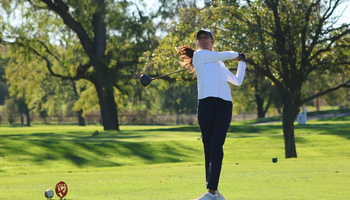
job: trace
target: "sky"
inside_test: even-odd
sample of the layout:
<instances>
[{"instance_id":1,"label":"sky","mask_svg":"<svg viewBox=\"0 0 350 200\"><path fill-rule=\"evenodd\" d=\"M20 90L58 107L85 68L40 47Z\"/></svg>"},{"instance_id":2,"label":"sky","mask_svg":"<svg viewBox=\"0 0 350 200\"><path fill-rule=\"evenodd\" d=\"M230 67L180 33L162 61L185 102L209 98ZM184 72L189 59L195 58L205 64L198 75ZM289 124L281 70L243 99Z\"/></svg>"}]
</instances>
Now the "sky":
<instances>
[{"instance_id":1,"label":"sky","mask_svg":"<svg viewBox=\"0 0 350 200\"><path fill-rule=\"evenodd\" d=\"M334 15L339 15L343 12L342 17L339 18L337 25L339 25L343 23L350 23L350 0L343 0L346 1L339 6L338 7L334 13ZM158 8L159 3L157 2L160 0L132 0L133 2L139 6L141 10L145 11L146 10L151 10L156 11ZM201 7L204 5L204 0L197 0L197 4L200 8ZM10 20L13 24L17 24L21 23L16 19L19 19L21 18L15 17L17 18L15 19L11 19ZM141 3L139 2L143 2L146 6L147 7L146 9L142 9ZM0 14L4 16L4 12L1 12L2 10L0 9ZM136 10L136 5L135 7L135 12ZM1 2L0 4L1 6Z\"/></svg>"},{"instance_id":2,"label":"sky","mask_svg":"<svg viewBox=\"0 0 350 200\"><path fill-rule=\"evenodd\" d=\"M341 18L339 19L338 24L345 23L349 23L350 21L350 0L345 0L345 2L338 7L334 14L337 15L341 14L343 11L343 14ZM156 11L158 7L158 1L160 0L143 0L144 5L145 3L147 7L148 8L144 10L151 10ZM197 4L200 8L201 7L204 5L204 0L197 0ZM136 4L140 5L140 1L142 1L142 0L134 0L132 1ZM1 13L0 11L1 15L5 13ZM15 19L14 21L16 21ZM136 8L135 9L136 11Z\"/></svg>"},{"instance_id":3,"label":"sky","mask_svg":"<svg viewBox=\"0 0 350 200\"><path fill-rule=\"evenodd\" d=\"M350 1L348 1L344 3L339 6L335 12L336 15L340 15L343 11L342 17L339 19L338 24L345 23L349 23L350 21Z\"/></svg>"},{"instance_id":4,"label":"sky","mask_svg":"<svg viewBox=\"0 0 350 200\"><path fill-rule=\"evenodd\" d=\"M342 17L339 19L338 24L347 23L349 23L350 21L350 0L345 0L345 2L340 5L337 9L334 14L336 15L340 15L343 11ZM146 5L147 3L147 8L152 10L152 8L157 8L158 3L158 0L145 0ZM199 7L203 6L204 4L204 0L197 0L197 3ZM140 0L134 0L134 2L138 2ZM345 12L344 10L345 8Z\"/></svg>"}]
</instances>

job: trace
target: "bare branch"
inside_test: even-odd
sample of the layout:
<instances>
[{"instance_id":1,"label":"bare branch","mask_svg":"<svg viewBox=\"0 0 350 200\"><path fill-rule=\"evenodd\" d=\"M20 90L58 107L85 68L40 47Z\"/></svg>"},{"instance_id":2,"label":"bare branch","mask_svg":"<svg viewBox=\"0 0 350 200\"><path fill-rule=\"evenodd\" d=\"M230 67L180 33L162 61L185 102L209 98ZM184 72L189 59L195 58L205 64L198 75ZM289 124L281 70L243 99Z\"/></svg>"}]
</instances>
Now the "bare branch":
<instances>
[{"instance_id":1,"label":"bare branch","mask_svg":"<svg viewBox=\"0 0 350 200\"><path fill-rule=\"evenodd\" d=\"M51 51L47 45L42 41L37 39L30 39L19 37L15 37L17 41L19 39L24 41L31 42L37 42L41 44L45 49L45 52L52 56L56 60L63 66L63 64L61 60L53 53ZM14 43L18 43L18 44L20 43L16 42ZM24 45L23 43L22 47Z\"/></svg>"},{"instance_id":2,"label":"bare branch","mask_svg":"<svg viewBox=\"0 0 350 200\"><path fill-rule=\"evenodd\" d=\"M35 49L22 43L17 41L15 42L7 42L2 40L1 43L5 45L16 45L28 48L31 51L36 55L41 58L46 62L46 66L48 70L52 76L60 78L63 80L74 80L72 81L78 80L83 78L84 79L91 80L85 74L88 69L92 66L91 63L83 64L85 65L80 65L77 69L77 74L73 77L69 76L65 76L55 73L52 69L52 64L48 57L47 57L43 55ZM47 52L52 56L59 62L61 63L59 59L48 49L46 45L42 43L45 47Z\"/></svg>"},{"instance_id":3,"label":"bare branch","mask_svg":"<svg viewBox=\"0 0 350 200\"><path fill-rule=\"evenodd\" d=\"M344 36L345 36L350 33L350 29L347 29L347 30L343 32L340 34L335 35L332 37L326 38L322 40L317 41L317 44L319 44L330 41L333 42L340 39Z\"/></svg>"},{"instance_id":4,"label":"bare branch","mask_svg":"<svg viewBox=\"0 0 350 200\"><path fill-rule=\"evenodd\" d=\"M283 69L283 73L279 73L283 78L284 81L287 86L291 85L290 82L291 78L290 77L290 72L288 66L288 62L286 58L287 53L286 50L286 37L282 29L281 20L279 14L278 8L279 2L278 0L270 0L265 2L270 9L272 9L274 17L274 25L276 29L275 31L276 47L276 53L280 55L281 57L280 62L281 60L281 68Z\"/></svg>"},{"instance_id":5,"label":"bare branch","mask_svg":"<svg viewBox=\"0 0 350 200\"><path fill-rule=\"evenodd\" d=\"M63 76L59 74L56 74L52 69L52 64L47 57L42 55L37 51L34 49L30 47L29 48L33 53L42 58L42 59L46 61L46 64L47 68L52 76L54 76L62 79L63 80L72 80L75 78L67 76ZM18 45L22 45L21 43L17 43Z\"/></svg>"},{"instance_id":6,"label":"bare branch","mask_svg":"<svg viewBox=\"0 0 350 200\"><path fill-rule=\"evenodd\" d=\"M27 0L27 2L29 2L34 8L43 10L48 8L41 6L39 6L35 5L32 1L33 0Z\"/></svg>"},{"instance_id":7,"label":"bare branch","mask_svg":"<svg viewBox=\"0 0 350 200\"><path fill-rule=\"evenodd\" d=\"M59 9L60 9L65 12L68 12L69 9L67 5L66 6L66 2L65 4L62 0L54 0L54 1Z\"/></svg>"},{"instance_id":8,"label":"bare branch","mask_svg":"<svg viewBox=\"0 0 350 200\"><path fill-rule=\"evenodd\" d=\"M336 20L334 20L334 23L333 21L332 26L336 24L340 18L340 16L341 18L348 6L349 5L347 5L343 10L341 14L340 14Z\"/></svg>"},{"instance_id":9,"label":"bare branch","mask_svg":"<svg viewBox=\"0 0 350 200\"><path fill-rule=\"evenodd\" d=\"M350 29L347 29L349 30L343 32L343 33L336 35L330 38L325 39L319 42L316 43L326 42L324 41L330 41L330 43L326 46L328 47L319 50L310 58L309 59L310 61L318 57L320 54L331 50L331 48L335 41L339 40L340 39L344 36L348 35L350 33Z\"/></svg>"},{"instance_id":10,"label":"bare branch","mask_svg":"<svg viewBox=\"0 0 350 200\"><path fill-rule=\"evenodd\" d=\"M327 29L320 34L325 35L327 35L332 32L340 30L344 28L348 28L350 25L350 24L343 24L343 25L336 28L331 28Z\"/></svg>"},{"instance_id":11,"label":"bare branch","mask_svg":"<svg viewBox=\"0 0 350 200\"><path fill-rule=\"evenodd\" d=\"M332 15L335 10L339 5L341 2L341 0L336 0L335 4L333 5L332 6L332 1L329 1L329 5L327 10L322 17L322 18L319 19L319 22L317 27L316 32L312 40L312 42L310 46L306 52L305 57L307 57L308 58L316 45L320 43L320 41L318 40L322 34L322 28L324 24L325 21Z\"/></svg>"},{"instance_id":12,"label":"bare branch","mask_svg":"<svg viewBox=\"0 0 350 200\"><path fill-rule=\"evenodd\" d=\"M92 63L90 62L85 64L81 65L81 63L77 69L76 76L73 78L79 80L81 78L89 80L92 80L87 76L85 74L87 71L92 65Z\"/></svg>"},{"instance_id":13,"label":"bare branch","mask_svg":"<svg viewBox=\"0 0 350 200\"><path fill-rule=\"evenodd\" d=\"M329 93L337 90L344 87L350 87L350 80L347 81L335 87L331 88L328 89L311 96L302 100L299 104L302 105L312 100L327 94Z\"/></svg>"},{"instance_id":14,"label":"bare branch","mask_svg":"<svg viewBox=\"0 0 350 200\"><path fill-rule=\"evenodd\" d=\"M58 57L51 52L44 42L43 42L39 40L33 40L38 42L43 46L44 46L46 52L50 55L54 57L58 62L62 63Z\"/></svg>"},{"instance_id":15,"label":"bare branch","mask_svg":"<svg viewBox=\"0 0 350 200\"><path fill-rule=\"evenodd\" d=\"M248 25L246 26L252 27L256 27L259 25L251 23L249 20L245 20L239 16L236 12L232 12L229 14L233 14L231 15L240 21L245 23L246 24ZM261 26L260 28L257 29L261 31L262 31L272 37L276 36L275 35L267 30L262 28Z\"/></svg>"},{"instance_id":16,"label":"bare branch","mask_svg":"<svg viewBox=\"0 0 350 200\"><path fill-rule=\"evenodd\" d=\"M247 3L250 7L252 2L250 0L246 0Z\"/></svg>"},{"instance_id":17,"label":"bare branch","mask_svg":"<svg viewBox=\"0 0 350 200\"><path fill-rule=\"evenodd\" d=\"M252 58L248 58L245 62L255 67L253 68L255 69L260 69L262 74L270 79L275 85L280 93L283 93L284 91L284 87L282 83L277 79L276 79L272 73L270 68L269 65L265 65L261 66L256 63Z\"/></svg>"},{"instance_id":18,"label":"bare branch","mask_svg":"<svg viewBox=\"0 0 350 200\"><path fill-rule=\"evenodd\" d=\"M142 14L142 13L136 3L135 5L136 7L141 21L145 20L144 19L143 15Z\"/></svg>"},{"instance_id":19,"label":"bare branch","mask_svg":"<svg viewBox=\"0 0 350 200\"><path fill-rule=\"evenodd\" d=\"M150 17L153 22L153 18L154 19L159 16L159 15L162 11L162 10L164 7L165 0L162 1L162 6L159 6L158 11L154 14L150 14Z\"/></svg>"},{"instance_id":20,"label":"bare branch","mask_svg":"<svg viewBox=\"0 0 350 200\"><path fill-rule=\"evenodd\" d=\"M335 4L332 6L332 0L330 0L329 3L328 9L327 10L324 14L323 18L328 19L330 16L331 18L331 16L339 5L340 5L341 1L342 0L336 0Z\"/></svg>"},{"instance_id":21,"label":"bare branch","mask_svg":"<svg viewBox=\"0 0 350 200\"><path fill-rule=\"evenodd\" d=\"M266 43L263 36L261 32L262 29L261 18L256 12L255 14L256 18L257 26L259 30L258 32L260 44L260 48L262 49L263 53L263 58L264 56L263 61L264 65L268 66L268 61L266 49Z\"/></svg>"},{"instance_id":22,"label":"bare branch","mask_svg":"<svg viewBox=\"0 0 350 200\"><path fill-rule=\"evenodd\" d=\"M55 0L55 4L50 0L39 0L42 2L46 4L50 10L51 10L58 14L63 20L65 24L69 27L76 33L79 38L82 45L87 55L91 58L93 55L93 42L92 42L83 26L78 22L75 20L73 18L68 12L68 6L61 0Z\"/></svg>"},{"instance_id":23,"label":"bare branch","mask_svg":"<svg viewBox=\"0 0 350 200\"><path fill-rule=\"evenodd\" d=\"M302 59L302 63L306 63L306 58L307 60L308 56L306 56L307 52L306 47L306 36L309 25L310 16L313 8L314 7L319 4L321 0L316 1L316 2L311 4L308 9L305 15L305 19L304 19L306 23L304 25L302 32L302 55L303 55ZM303 71L306 67L307 66L303 64L301 67L301 68Z\"/></svg>"}]
</instances>

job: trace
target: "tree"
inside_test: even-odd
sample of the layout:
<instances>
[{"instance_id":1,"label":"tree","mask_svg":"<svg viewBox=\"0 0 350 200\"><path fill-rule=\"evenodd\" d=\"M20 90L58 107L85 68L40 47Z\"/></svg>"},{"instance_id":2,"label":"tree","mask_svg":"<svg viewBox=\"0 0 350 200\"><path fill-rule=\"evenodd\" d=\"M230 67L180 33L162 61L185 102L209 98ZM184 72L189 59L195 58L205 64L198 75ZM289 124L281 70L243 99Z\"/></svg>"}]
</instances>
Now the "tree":
<instances>
[{"instance_id":1,"label":"tree","mask_svg":"<svg viewBox=\"0 0 350 200\"><path fill-rule=\"evenodd\" d=\"M236 8L240 8L240 1L221 1L221 3L217 3L217 1L213 1L213 7L210 9L203 10L201 15L205 15L202 18L204 26L214 32L216 43L217 43L216 48L220 51L228 50L228 49L246 53L248 54L248 58L256 60L260 60L261 56L258 51L255 51L255 47L259 45L259 36L256 32L255 27L252 27L244 23L235 22L234 15L238 15ZM249 62L250 67L247 71L244 83L241 87L235 89L241 92L233 96L239 97L240 102L247 102L243 105L239 104L240 108L245 108L245 111L249 111L256 108L258 118L264 118L270 107L274 107L278 110L280 110L281 102L273 83L267 79L259 69L263 67L263 62L257 62L253 63ZM250 13L239 13L248 17Z\"/></svg>"},{"instance_id":2,"label":"tree","mask_svg":"<svg viewBox=\"0 0 350 200\"><path fill-rule=\"evenodd\" d=\"M8 88L6 82L5 73L5 69L9 61L9 59L7 55L7 52L5 48L0 48L0 105L3 105L5 101L5 99L8 94Z\"/></svg>"},{"instance_id":3,"label":"tree","mask_svg":"<svg viewBox=\"0 0 350 200\"><path fill-rule=\"evenodd\" d=\"M343 82L350 77L347 73L348 72L340 73L331 73L328 71L315 71L311 73L305 83L305 87L302 88L302 97L304 98L318 91L322 91L328 88L335 87L339 82ZM340 89L335 91L327 94L322 97L321 98L326 101L328 105L336 106L340 106L342 104L346 104L346 89L349 89L347 88L342 88ZM311 105L316 104L316 108L318 99L314 99L316 100L310 102Z\"/></svg>"},{"instance_id":4,"label":"tree","mask_svg":"<svg viewBox=\"0 0 350 200\"><path fill-rule=\"evenodd\" d=\"M176 55L176 48L183 45L193 46L195 42L195 35L198 30L203 28L209 29L215 34L215 49L219 51L232 50L243 52L248 52L252 49L247 43L245 36L241 34L240 29L245 30L243 25L231 27L225 26L228 16L224 13L217 11L215 7L208 6L203 8L193 7L186 7L179 11L179 22L172 22L169 26L169 34L160 42L160 46L153 52L154 58L154 64L157 66L164 66L162 58L166 57L167 59L168 66L178 62L178 55ZM278 109L281 107L279 98L276 94L276 90L269 80L266 79L259 70L254 70L248 69L246 75L244 83L241 87L232 87L233 99L233 108L234 112L250 112L256 108L258 118L264 117L270 107L273 106ZM226 66L234 71L237 65L236 62L226 61ZM176 76L176 79L189 80L185 77L181 76ZM255 42L254 38L250 38L248 42ZM246 102L243 104L234 102ZM250 57L255 55L249 54ZM158 49L162 49L158 53ZM254 65L254 69L258 67ZM167 52L165 57L164 52Z\"/></svg>"},{"instance_id":5,"label":"tree","mask_svg":"<svg viewBox=\"0 0 350 200\"><path fill-rule=\"evenodd\" d=\"M29 112L35 108L30 108L29 110L28 106L25 101L24 95L20 98L15 100L16 103L18 107L18 111L21 116L21 125L24 126L31 126L31 121L30 114ZM26 124L24 121L24 115L26 118Z\"/></svg>"},{"instance_id":6,"label":"tree","mask_svg":"<svg viewBox=\"0 0 350 200\"><path fill-rule=\"evenodd\" d=\"M23 61L23 59L13 57L6 68L6 78L10 87L9 86L10 95L15 97L21 114L26 116L27 122L27 126L30 126L30 118L29 111L34 110L40 112L44 110L47 114L51 116L62 111L64 105L70 110L81 94L81 81L74 82L70 80L62 80L58 78L50 76L50 73L44 73L46 66L38 63L36 60L32 61ZM85 120L82 115L82 110L81 108L76 111L79 125L84 126L85 124ZM87 100L85 104L89 104ZM14 54L14 52L8 52Z\"/></svg>"},{"instance_id":7,"label":"tree","mask_svg":"<svg viewBox=\"0 0 350 200\"><path fill-rule=\"evenodd\" d=\"M162 89L164 90L159 90L160 98L162 99L161 103L161 107L163 111L167 111L171 114L176 112L177 118L177 124L180 124L181 120L179 120L181 114L192 114L196 113L197 109L197 103L198 99L197 94L197 86L196 82L187 82L183 84L167 84L168 88Z\"/></svg>"},{"instance_id":8,"label":"tree","mask_svg":"<svg viewBox=\"0 0 350 200\"><path fill-rule=\"evenodd\" d=\"M314 1L280 0L266 0L248 1L213 1L212 7L203 9L199 12L189 8L180 14L181 21L174 25L176 33L180 32L184 35L176 35L188 41L184 33L194 38L196 23L201 22L201 27L211 29L220 41L215 48L222 50L233 49L242 49L247 53L249 58L247 61L257 75L266 77L277 92L282 106L282 119L286 158L297 157L294 132L294 122L301 106L318 97L328 94L341 88L350 87L350 80L349 76L344 80L337 79L337 83L326 88L318 88L317 93L311 94L303 93L306 82L310 80L312 74L318 72L335 74L340 73L344 74L348 73L350 61L348 56L343 53L348 51L350 47L349 43L350 23L337 26L336 22L339 16L334 16L334 10L341 5L342 1L338 0L327 1L327 5L323 5L321 0Z\"/></svg>"},{"instance_id":9,"label":"tree","mask_svg":"<svg viewBox=\"0 0 350 200\"><path fill-rule=\"evenodd\" d=\"M3 109L3 112L4 110L7 117L7 121L11 124L9 125L14 125L16 120L16 116L19 112L18 109L18 105L13 98L9 98L5 100L5 105Z\"/></svg>"},{"instance_id":10,"label":"tree","mask_svg":"<svg viewBox=\"0 0 350 200\"><path fill-rule=\"evenodd\" d=\"M84 126L86 125L85 120L85 118L83 116L83 109L80 109L76 111L76 114L79 127L80 126ZM75 82L71 80L70 81L72 85L72 89L74 93L74 103L78 100L80 96ZM70 104L69 108L72 108L74 105L75 104ZM81 91L85 89L83 88L81 88Z\"/></svg>"},{"instance_id":11,"label":"tree","mask_svg":"<svg viewBox=\"0 0 350 200\"><path fill-rule=\"evenodd\" d=\"M119 130L119 126L117 114L117 105L115 101L115 87L119 97L127 96L132 92L131 79L134 75L138 60L144 51L154 48L157 44L152 20L156 15L144 15L135 4L124 0L119 2L100 0L81 3L81 1L49 0L28 0L24 1L10 0L2 3L2 7L10 16L16 13L17 8L21 8L21 21L19 25L6 24L0 36L0 43L15 45L17 56L23 60L41 60L45 65L50 75L65 80L71 80L75 81L84 79L92 83L96 90L102 115L104 130ZM129 13L131 6L135 8L133 13Z\"/></svg>"},{"instance_id":12,"label":"tree","mask_svg":"<svg viewBox=\"0 0 350 200\"><path fill-rule=\"evenodd\" d=\"M347 72L350 63L348 57L341 56L341 52L350 47L347 36L350 32L350 24L335 25L338 18L333 15L336 8L339 7L342 1L338 0L328 1L326 5L322 5L320 0L314 1L289 1L267 0L263 1L248 1L243 5L233 8L219 2L215 5L220 12L227 12L235 19L226 25L234 26L241 23L246 25L246 31L240 32L248 38L253 37L258 38L259 45L252 46L252 53L259 54L261 58L248 60L251 65L258 65L263 75L267 77L274 84L283 103L283 114L282 116L286 158L297 157L294 132L294 122L299 111L302 105L316 98L337 90L341 88L350 86L350 81L349 76L345 81L336 83L337 85L321 90L317 93L303 98L301 94L302 89L310 74L315 71L335 73Z\"/></svg>"}]
</instances>

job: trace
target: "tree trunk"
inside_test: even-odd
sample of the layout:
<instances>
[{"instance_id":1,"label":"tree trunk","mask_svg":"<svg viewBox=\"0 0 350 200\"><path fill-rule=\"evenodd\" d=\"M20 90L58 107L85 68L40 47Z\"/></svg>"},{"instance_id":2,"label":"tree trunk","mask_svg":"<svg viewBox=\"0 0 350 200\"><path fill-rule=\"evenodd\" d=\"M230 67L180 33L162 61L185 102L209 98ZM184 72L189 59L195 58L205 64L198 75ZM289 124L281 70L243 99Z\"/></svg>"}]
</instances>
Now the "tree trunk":
<instances>
[{"instance_id":1,"label":"tree trunk","mask_svg":"<svg viewBox=\"0 0 350 200\"><path fill-rule=\"evenodd\" d=\"M294 122L298 113L299 108L297 107L295 108L292 103L290 99L287 98L286 102L284 103L282 119L283 127L284 138L285 148L285 158L290 158L297 157L295 142L294 127Z\"/></svg>"},{"instance_id":2,"label":"tree trunk","mask_svg":"<svg viewBox=\"0 0 350 200\"><path fill-rule=\"evenodd\" d=\"M24 113L22 113L20 114L21 118L21 125L22 127L25 126L24 121Z\"/></svg>"},{"instance_id":3,"label":"tree trunk","mask_svg":"<svg viewBox=\"0 0 350 200\"><path fill-rule=\"evenodd\" d=\"M119 127L117 110L117 106L115 102L114 95L114 90L113 85L109 84L105 84L109 82L105 80L97 80L94 85L97 91L98 96L100 105L104 130L115 130L119 131Z\"/></svg>"},{"instance_id":4,"label":"tree trunk","mask_svg":"<svg viewBox=\"0 0 350 200\"><path fill-rule=\"evenodd\" d=\"M26 117L26 126L31 126L31 121L30 114L28 109L27 108L25 113Z\"/></svg>"},{"instance_id":5,"label":"tree trunk","mask_svg":"<svg viewBox=\"0 0 350 200\"><path fill-rule=\"evenodd\" d=\"M76 111L77 121L78 119L78 125L81 126L85 126L86 125L84 117L82 116L83 110L81 109L78 111Z\"/></svg>"},{"instance_id":6,"label":"tree trunk","mask_svg":"<svg viewBox=\"0 0 350 200\"><path fill-rule=\"evenodd\" d=\"M82 116L83 110L81 109L78 111L76 111L77 121L78 119L78 125L80 126L84 126L86 125L84 117ZM76 100L75 98L75 103L79 98L79 97L75 82L72 79L71 81L72 85Z\"/></svg>"},{"instance_id":7,"label":"tree trunk","mask_svg":"<svg viewBox=\"0 0 350 200\"><path fill-rule=\"evenodd\" d=\"M264 110L264 99L262 98L261 97L259 94L255 94L255 98L257 106L257 110L258 118L264 118L266 113Z\"/></svg>"},{"instance_id":8,"label":"tree trunk","mask_svg":"<svg viewBox=\"0 0 350 200\"><path fill-rule=\"evenodd\" d=\"M316 111L320 111L319 100L319 98L316 98L315 101Z\"/></svg>"}]
</instances>

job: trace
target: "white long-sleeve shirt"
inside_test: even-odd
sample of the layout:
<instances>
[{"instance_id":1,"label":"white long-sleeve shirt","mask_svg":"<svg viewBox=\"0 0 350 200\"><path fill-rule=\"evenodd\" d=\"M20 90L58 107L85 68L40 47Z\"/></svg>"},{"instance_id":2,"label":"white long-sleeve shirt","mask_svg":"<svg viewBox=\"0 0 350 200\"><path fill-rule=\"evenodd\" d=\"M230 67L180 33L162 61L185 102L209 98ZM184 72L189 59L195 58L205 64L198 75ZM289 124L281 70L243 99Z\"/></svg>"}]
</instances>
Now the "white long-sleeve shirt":
<instances>
[{"instance_id":1,"label":"white long-sleeve shirt","mask_svg":"<svg viewBox=\"0 0 350 200\"><path fill-rule=\"evenodd\" d=\"M193 63L197 76L198 95L198 99L203 99L207 97L217 97L228 101L232 101L231 92L228 82L238 86L241 86L244 78L246 66L245 62L239 61L238 67L237 74L235 75L227 69L222 60L227 60L237 58L239 54L233 51L229 51L219 52L207 50L196 50L193 57Z\"/></svg>"}]
</instances>

